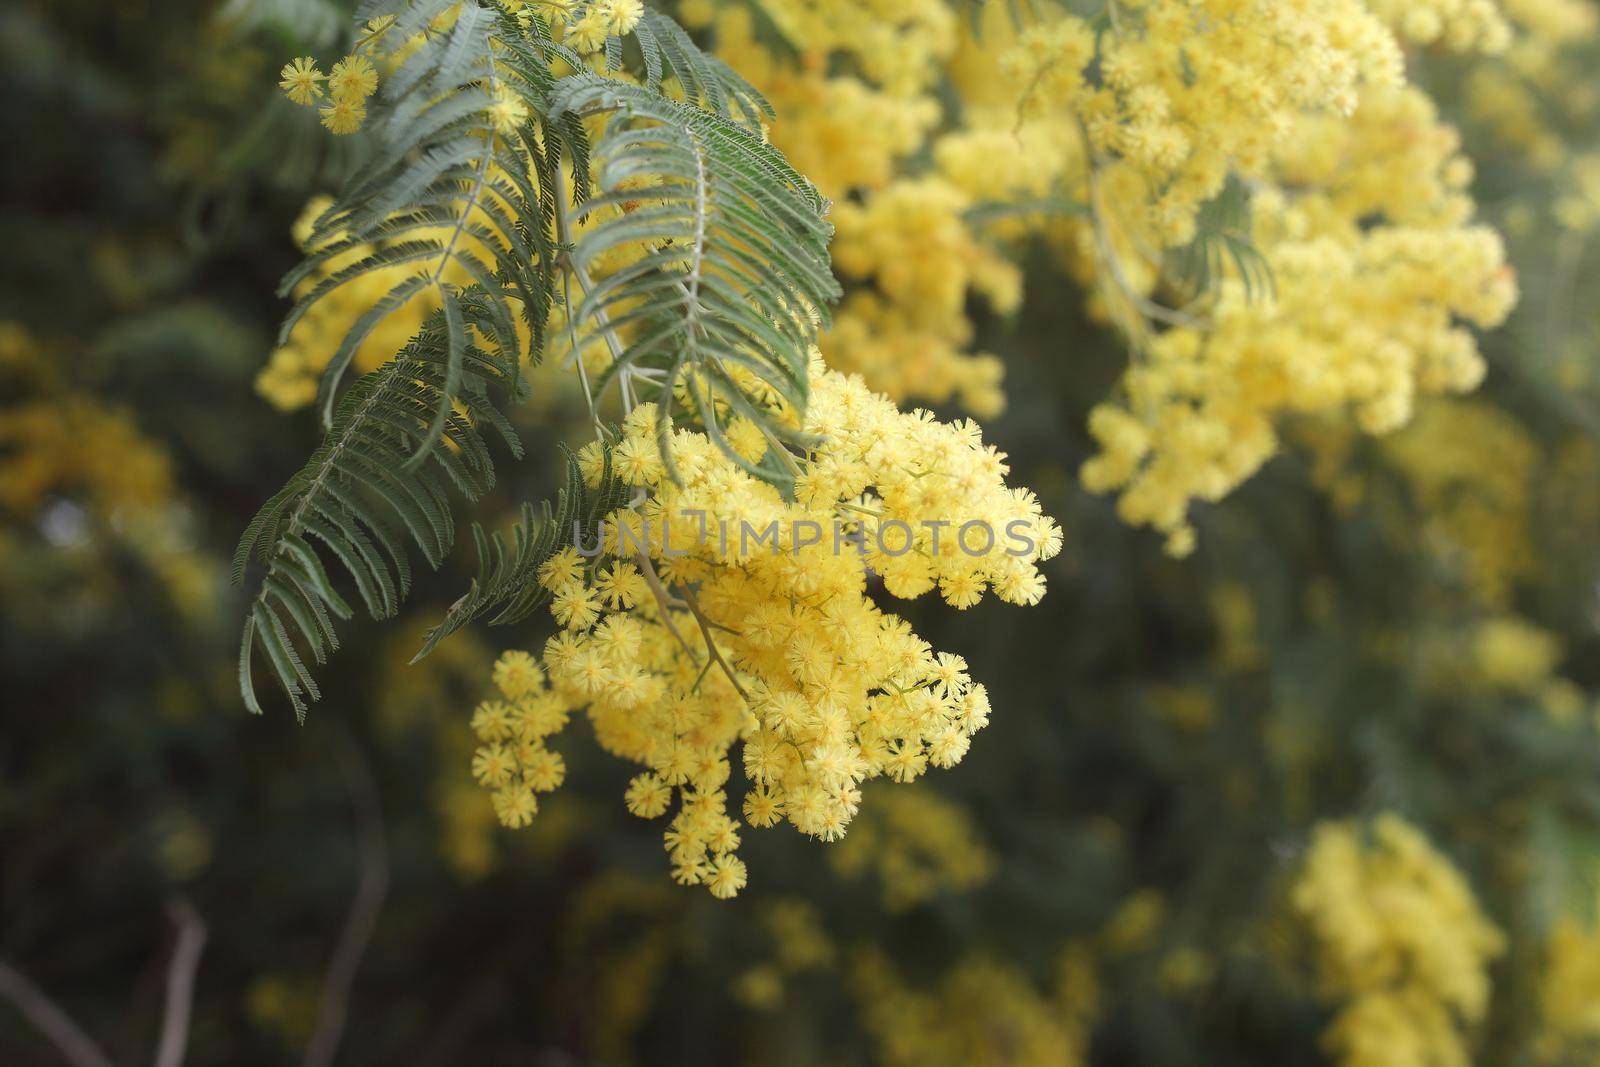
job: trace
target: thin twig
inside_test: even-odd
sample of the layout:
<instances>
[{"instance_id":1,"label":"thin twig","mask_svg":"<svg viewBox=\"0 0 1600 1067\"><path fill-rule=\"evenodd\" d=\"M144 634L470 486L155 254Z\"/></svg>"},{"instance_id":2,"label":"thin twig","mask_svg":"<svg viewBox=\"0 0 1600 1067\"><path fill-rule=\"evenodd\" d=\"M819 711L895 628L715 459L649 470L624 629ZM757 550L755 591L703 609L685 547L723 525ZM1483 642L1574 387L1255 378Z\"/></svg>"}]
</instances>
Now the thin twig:
<instances>
[{"instance_id":1,"label":"thin twig","mask_svg":"<svg viewBox=\"0 0 1600 1067\"><path fill-rule=\"evenodd\" d=\"M453 260L456 248L474 211L478 209L479 200L487 183L489 167L494 155L493 138L486 141L485 151L479 162L472 189L447 241L440 250L438 264L430 278L430 283L438 289L442 298L447 297L443 275L445 270ZM497 86L491 52L487 81L491 96L495 91Z\"/></svg>"},{"instance_id":2,"label":"thin twig","mask_svg":"<svg viewBox=\"0 0 1600 1067\"><path fill-rule=\"evenodd\" d=\"M329 1067L337 1050L347 1019L350 992L362 958L371 939L388 889L389 876L387 848L378 791L366 762L352 740L342 734L337 749L356 822L360 871L357 888L323 981L316 1024L303 1061L304 1067Z\"/></svg>"},{"instance_id":3,"label":"thin twig","mask_svg":"<svg viewBox=\"0 0 1600 1067\"><path fill-rule=\"evenodd\" d=\"M1127 275L1124 265L1117 254L1105 211L1102 206L1101 169L1103 164L1084 123L1080 121L1078 125L1080 139L1089 158L1087 174L1088 190L1088 211L1097 257L1103 262L1118 294L1138 315L1138 328L1132 328L1125 321L1121 324L1136 355L1142 355L1148 340L1148 319L1172 326L1203 331L1210 330L1210 325L1206 320L1160 304L1143 294Z\"/></svg>"},{"instance_id":4,"label":"thin twig","mask_svg":"<svg viewBox=\"0 0 1600 1067\"><path fill-rule=\"evenodd\" d=\"M576 280L586 300L595 288L593 279L573 254L573 238L559 162L554 169L552 192L558 243L566 247L560 258L569 276ZM619 388L626 412L635 405L629 380L635 368L625 360L626 351L604 307L597 305L593 313L614 363L619 364ZM568 295L566 311L573 350L570 357L575 361L597 428L601 425L596 414L597 400L591 393L579 346L579 337L573 317L574 308Z\"/></svg>"},{"instance_id":5,"label":"thin twig","mask_svg":"<svg viewBox=\"0 0 1600 1067\"><path fill-rule=\"evenodd\" d=\"M1122 297L1146 317L1167 325L1204 331L1210 328L1206 320L1158 303L1141 293L1126 273L1125 268L1117 254L1105 215L1100 206L1099 180L1091 176L1091 205L1090 214L1097 248Z\"/></svg>"},{"instance_id":6,"label":"thin twig","mask_svg":"<svg viewBox=\"0 0 1600 1067\"><path fill-rule=\"evenodd\" d=\"M181 1067L185 1056L191 1025L195 980L207 935L206 923L186 898L178 897L168 904L168 913L177 930L177 938L167 973L165 1009L155 1059L155 1067Z\"/></svg>"},{"instance_id":7,"label":"thin twig","mask_svg":"<svg viewBox=\"0 0 1600 1067\"><path fill-rule=\"evenodd\" d=\"M671 616L671 599L648 556L641 551L635 554L634 559L652 593L658 605L663 623L668 630L692 660L695 658L693 650L679 630Z\"/></svg>"},{"instance_id":8,"label":"thin twig","mask_svg":"<svg viewBox=\"0 0 1600 1067\"><path fill-rule=\"evenodd\" d=\"M1545 348L1547 352L1558 353L1563 349L1561 342L1569 331L1576 304L1577 282L1584 252L1585 234L1579 231L1564 231L1557 241L1549 289L1550 293L1545 315Z\"/></svg>"},{"instance_id":9,"label":"thin twig","mask_svg":"<svg viewBox=\"0 0 1600 1067\"><path fill-rule=\"evenodd\" d=\"M1107 0L1105 10L1114 33L1119 37L1123 35L1124 30L1119 17L1117 0Z\"/></svg>"},{"instance_id":10,"label":"thin twig","mask_svg":"<svg viewBox=\"0 0 1600 1067\"><path fill-rule=\"evenodd\" d=\"M712 632L712 624L702 611L692 590L685 586L682 592L689 609L694 616L701 630L710 656L721 669L740 696L748 702L749 696L722 655L715 642Z\"/></svg>"},{"instance_id":11,"label":"thin twig","mask_svg":"<svg viewBox=\"0 0 1600 1067\"><path fill-rule=\"evenodd\" d=\"M40 1032L44 1034L73 1067L112 1067L111 1061L92 1038L34 983L6 962L0 960L0 996L10 1001Z\"/></svg>"},{"instance_id":12,"label":"thin twig","mask_svg":"<svg viewBox=\"0 0 1600 1067\"><path fill-rule=\"evenodd\" d=\"M570 282L577 273L576 264L571 253L572 238L560 161L558 157L553 169L552 188L553 210L557 243L565 248L559 260L568 268L562 275L563 302L571 352L570 357L574 363L598 439L604 440L605 431L582 357L580 339L575 321Z\"/></svg>"},{"instance_id":13,"label":"thin twig","mask_svg":"<svg viewBox=\"0 0 1600 1067\"><path fill-rule=\"evenodd\" d=\"M762 420L755 420L755 424L767 439L772 449L782 461L792 477L797 479L803 475L803 471L787 447ZM712 352L709 357L728 380L732 382L732 376L719 354Z\"/></svg>"}]
</instances>

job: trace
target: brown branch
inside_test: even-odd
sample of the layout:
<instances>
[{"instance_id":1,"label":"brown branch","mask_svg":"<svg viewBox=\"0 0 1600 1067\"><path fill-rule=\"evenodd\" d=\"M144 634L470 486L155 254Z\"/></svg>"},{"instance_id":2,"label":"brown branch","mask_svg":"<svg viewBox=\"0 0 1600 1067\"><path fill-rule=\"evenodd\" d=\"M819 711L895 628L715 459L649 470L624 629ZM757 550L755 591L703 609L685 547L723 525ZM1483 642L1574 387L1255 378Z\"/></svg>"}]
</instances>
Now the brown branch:
<instances>
[{"instance_id":1,"label":"brown branch","mask_svg":"<svg viewBox=\"0 0 1600 1067\"><path fill-rule=\"evenodd\" d=\"M355 817L360 873L356 891L324 977L315 1027L303 1060L304 1067L329 1067L339 1045L347 1019L349 997L360 962L370 942L388 890L389 877L388 854L377 787L365 761L354 742L341 733L337 749Z\"/></svg>"},{"instance_id":2,"label":"brown branch","mask_svg":"<svg viewBox=\"0 0 1600 1067\"><path fill-rule=\"evenodd\" d=\"M95 1041L88 1035L53 1001L23 974L0 959L0 996L12 1002L24 1017L43 1033L73 1067L113 1067L110 1060Z\"/></svg>"},{"instance_id":3,"label":"brown branch","mask_svg":"<svg viewBox=\"0 0 1600 1067\"><path fill-rule=\"evenodd\" d=\"M715 642L712 632L713 623L703 613L692 590L685 586L683 590L683 595L702 632L710 656L721 669L740 696L748 703L749 696L722 655Z\"/></svg>"},{"instance_id":4,"label":"brown branch","mask_svg":"<svg viewBox=\"0 0 1600 1067\"><path fill-rule=\"evenodd\" d=\"M206 924L190 903L181 897L169 902L168 913L177 929L177 938L167 973L165 1009L155 1059L155 1067L181 1067L185 1055L191 1024L195 980L207 934Z\"/></svg>"},{"instance_id":5,"label":"brown branch","mask_svg":"<svg viewBox=\"0 0 1600 1067\"><path fill-rule=\"evenodd\" d=\"M641 551L635 554L634 559L652 593L657 603L664 625L692 660L695 658L693 651L677 627L671 616L672 601L648 556Z\"/></svg>"}]
</instances>

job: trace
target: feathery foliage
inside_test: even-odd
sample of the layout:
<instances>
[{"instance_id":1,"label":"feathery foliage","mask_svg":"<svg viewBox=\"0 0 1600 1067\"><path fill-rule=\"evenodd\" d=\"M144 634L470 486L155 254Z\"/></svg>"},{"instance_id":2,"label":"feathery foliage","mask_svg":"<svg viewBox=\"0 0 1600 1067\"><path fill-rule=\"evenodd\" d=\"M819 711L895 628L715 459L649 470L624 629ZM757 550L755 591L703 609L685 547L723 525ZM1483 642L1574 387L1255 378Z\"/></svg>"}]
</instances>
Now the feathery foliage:
<instances>
[{"instance_id":1,"label":"feathery foliage","mask_svg":"<svg viewBox=\"0 0 1600 1067\"><path fill-rule=\"evenodd\" d=\"M493 425L517 456L516 437L488 396L493 388L518 396L526 326L527 355L542 358L550 308L578 283L566 315L576 352L602 338L613 360L595 383L594 398L616 382L627 407L644 395L659 401L661 439L667 440L676 407L734 456L717 420L724 410L755 420L774 442L795 437L761 402L775 395L804 411L809 353L838 289L830 268L825 200L761 135L759 123L773 112L761 95L726 64L701 52L675 21L649 10L634 29L640 85L601 77L535 14L477 0L367 0L356 18L393 20L367 29L369 46L397 61L380 86L370 156L312 230L307 259L283 279L284 294L317 276L283 323L282 338L325 296L380 269L416 265L357 317L327 365L318 398L328 436L306 466L263 508L239 546L233 575L240 582L252 555L268 566L264 585L250 608L241 649L240 678L246 706L259 711L250 671L258 646L299 714L319 695L302 650L319 663L338 645L331 620L353 614L326 574L313 541L344 565L372 616L392 615L410 583L406 549L395 519L434 568L443 561L455 529L445 482L472 501L492 484L494 467L480 430ZM429 638L424 653L450 632L495 608L497 623L522 618L541 602L532 574L549 553L623 502L610 476L593 495L571 474L553 509L525 507L511 546L477 528L480 578ZM338 392L358 348L390 316L419 298L439 309L396 360ZM613 36L598 59L610 72L623 67L622 41ZM775 450L761 465L741 464L777 482L786 478ZM667 82L681 88L685 103L664 95ZM595 277L600 260L625 265ZM602 130L592 148L585 123Z\"/></svg>"},{"instance_id":2,"label":"feathery foliage","mask_svg":"<svg viewBox=\"0 0 1600 1067\"><path fill-rule=\"evenodd\" d=\"M613 362L596 385L601 390L618 375L649 367L660 396L671 398L681 385L703 428L724 445L713 402L719 400L766 427L774 438L789 432L759 410L743 372L803 411L810 349L839 288L830 270L825 200L776 151L742 126L638 88L584 73L563 79L552 97L552 113L608 114L612 117L591 155L599 191L580 208L586 214L623 208L577 240L572 259L585 293L572 318L580 332L576 348L599 336L611 344ZM600 258L630 245L650 249L633 263L597 281L589 279L589 268ZM776 480L784 473L773 464L748 465L753 472ZM672 405L661 403L658 433L666 441ZM631 340L618 339L623 326L636 327Z\"/></svg>"},{"instance_id":3,"label":"feathery foliage","mask_svg":"<svg viewBox=\"0 0 1600 1067\"><path fill-rule=\"evenodd\" d=\"M488 533L477 522L471 527L479 561L478 573L467 593L451 605L442 621L429 632L413 663L429 654L442 639L494 610L489 625L506 625L524 620L549 600L549 591L536 580L539 567L560 549L580 543L590 546L598 537L603 519L627 502L631 489L612 475L609 452L606 456L599 487L592 491L586 486L575 457L563 445L562 452L566 462L566 484L558 492L554 509L547 500L537 508L525 502L512 528L510 549L500 533Z\"/></svg>"},{"instance_id":4,"label":"feathery foliage","mask_svg":"<svg viewBox=\"0 0 1600 1067\"><path fill-rule=\"evenodd\" d=\"M242 536L232 565L236 583L254 554L268 570L247 617L240 653L241 690L248 708L260 712L251 675L251 652L260 645L300 717L320 691L290 637L296 634L319 664L339 645L330 616L348 620L354 611L334 586L313 544L319 541L348 573L373 618L392 616L410 587L410 567L403 529L430 565L437 566L451 547L455 530L446 486L473 500L493 486L494 470L481 429L492 426L515 456L522 454L519 439L489 398L490 387L507 385L501 360L470 343L452 356L450 315L441 309L395 360L361 378L344 395L322 444L283 489L264 505ZM451 412L434 446L425 446L429 463L418 467L405 459L429 438L439 399L453 382L466 415ZM481 328L490 316L481 295L471 290L461 295L468 323Z\"/></svg>"},{"instance_id":5,"label":"feathery foliage","mask_svg":"<svg viewBox=\"0 0 1600 1067\"><path fill-rule=\"evenodd\" d=\"M1222 191L1200 209L1195 221L1196 231L1192 240L1172 253L1175 279L1199 295L1209 294L1226 274L1230 262L1250 301L1275 295L1276 283L1270 264L1251 239L1250 199L1247 187L1236 177L1230 177Z\"/></svg>"},{"instance_id":6,"label":"feathery foliage","mask_svg":"<svg viewBox=\"0 0 1600 1067\"><path fill-rule=\"evenodd\" d=\"M648 8L635 30L645 70L645 88L654 94L660 91L664 75L671 75L683 89L687 103L757 130L762 119L776 117L772 106L758 90L720 58L700 52L677 22Z\"/></svg>"},{"instance_id":7,"label":"feathery foliage","mask_svg":"<svg viewBox=\"0 0 1600 1067\"><path fill-rule=\"evenodd\" d=\"M520 348L510 298L516 291L526 312L536 314L549 305L531 298L529 269L548 260L548 248L528 244L527 220L536 202L524 159L504 139L497 139L491 106L499 92L519 92L536 98L542 87L501 70L490 37L498 21L488 9L471 2L458 5L455 20L446 31L429 33L380 88L383 117L374 124L377 148L334 204L315 222L309 241L312 253L282 280L279 295L286 295L321 266L353 249L372 246L372 252L326 276L299 300L285 320L279 336L282 344L305 313L330 293L371 272L407 263L419 267L355 321L329 363L318 397L324 423L330 422L341 380L361 343L390 315L427 293L445 309L447 323L460 324L460 288L447 280L452 268L465 273L486 297L495 342L514 368ZM376 46L396 52L449 6L448 0L417 0L413 3L368 3L373 15L395 15ZM436 443L447 418L466 340L458 327L448 333L446 386L422 446ZM411 461L420 462L426 449L420 448Z\"/></svg>"}]
</instances>

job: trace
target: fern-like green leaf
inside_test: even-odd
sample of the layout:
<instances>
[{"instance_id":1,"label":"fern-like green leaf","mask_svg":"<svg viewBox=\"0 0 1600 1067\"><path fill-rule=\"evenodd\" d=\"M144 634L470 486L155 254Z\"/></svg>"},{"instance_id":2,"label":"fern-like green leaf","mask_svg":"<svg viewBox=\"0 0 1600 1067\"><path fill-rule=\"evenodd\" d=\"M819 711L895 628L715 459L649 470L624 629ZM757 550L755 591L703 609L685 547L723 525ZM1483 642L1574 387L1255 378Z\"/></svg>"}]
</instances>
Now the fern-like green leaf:
<instances>
[{"instance_id":1,"label":"fern-like green leaf","mask_svg":"<svg viewBox=\"0 0 1600 1067\"><path fill-rule=\"evenodd\" d=\"M539 357L549 310L568 273L587 291L567 320L590 338L602 333L617 357L598 384L634 375L664 396L659 434L667 440L674 397L731 453L717 420L731 410L784 435L753 394L776 393L803 410L810 348L837 290L827 253L826 203L761 137L756 123L771 110L749 83L697 47L672 20L650 11L635 30L646 86L600 77L558 41L535 9L513 13L495 0L364 0L358 18L395 17L374 46L407 53L384 78L368 125L371 155L335 203L313 226L308 257L284 279L284 291L304 290L283 327L283 338L321 300L382 270L391 280L355 319L331 357L318 399L328 432L321 447L249 525L235 558L236 582L255 558L267 568L261 589L247 613L238 672L246 706L259 713L252 668L264 660L301 717L319 693L311 668L339 647L334 621L351 617L356 598L375 618L394 614L409 588L411 551L438 567L455 534L449 489L475 499L492 484L493 467L484 435L491 428L519 455L516 437L489 397L492 389L520 394L521 317ZM544 596L531 574L572 532L616 508L626 493L609 475L593 494L574 475L552 510L526 508L509 545L477 528L480 579L428 640L428 646L491 609L498 623L523 618ZM356 351L391 316L420 298L438 305L423 329L394 360L339 391ZM604 218L573 245L568 224L570 203ZM630 265L594 281L589 269L612 251ZM357 595L347 600L331 578L324 559L337 560ZM610 70L629 60L618 40L603 53ZM604 135L591 146L584 123L602 117ZM774 454L753 471L781 481ZM682 86L687 104L663 96L668 78ZM554 77L558 60L577 72Z\"/></svg>"},{"instance_id":2,"label":"fern-like green leaf","mask_svg":"<svg viewBox=\"0 0 1600 1067\"><path fill-rule=\"evenodd\" d=\"M1246 185L1231 176L1221 193L1201 207L1196 219L1196 234L1190 242L1172 253L1175 264L1174 276L1201 297L1211 293L1231 267L1243 286L1247 300L1276 296L1276 282L1270 264L1252 241L1249 195Z\"/></svg>"},{"instance_id":3,"label":"fern-like green leaf","mask_svg":"<svg viewBox=\"0 0 1600 1067\"><path fill-rule=\"evenodd\" d=\"M669 17L647 9L634 32L641 50L646 70L646 88L654 93L659 87L665 73L677 79L689 103L724 118L757 128L762 119L775 117L772 106L758 90L722 60L702 52L679 25Z\"/></svg>"},{"instance_id":4,"label":"fern-like green leaf","mask_svg":"<svg viewBox=\"0 0 1600 1067\"><path fill-rule=\"evenodd\" d=\"M380 270L414 266L355 322L331 358L319 389L319 406L325 425L331 425L342 379L362 342L388 318L417 299L429 298L444 309L446 324L461 321L462 288L473 285L487 301L487 328L513 372L521 360L515 314L541 308L537 301L510 304L511 295L527 295L526 277L543 250L530 243L522 221L538 212L505 175L526 173L528 165L503 138L496 138L492 106L498 93L525 92L542 102L541 89L504 72L491 39L498 15L474 0L383 0L362 5L369 17L392 15L396 19L374 46L397 51L427 26L421 42L382 83L369 131L376 142L372 155L336 201L314 224L308 243L312 253L280 283L284 296L333 261L354 259L326 275L301 296L282 325L279 343L286 343L296 324L325 297ZM426 434L406 461L420 464L448 421L454 389L445 389ZM465 334L452 329L446 333L448 365L462 366ZM453 5L456 17L446 30L431 29L433 20Z\"/></svg>"},{"instance_id":5,"label":"fern-like green leaf","mask_svg":"<svg viewBox=\"0 0 1600 1067\"><path fill-rule=\"evenodd\" d=\"M744 127L704 110L679 104L639 87L580 73L561 80L551 95L551 114L610 115L604 132L591 150L598 190L580 208L585 214L613 210L574 243L574 270L587 289L573 314L577 347L602 338L612 347L613 363L595 384L600 390L620 375L638 371L669 401L679 385L689 386L691 405L712 438L722 438L716 419L717 400L761 424L775 437L794 436L767 415L739 379L749 374L800 410L805 409L809 352L839 290L829 265L826 202L780 153ZM608 276L589 281L589 272L600 258L619 251L633 260ZM749 464L729 449L729 454L760 476L781 480L783 472L771 457L761 465ZM671 403L660 404L661 419L669 419Z\"/></svg>"},{"instance_id":6,"label":"fern-like green leaf","mask_svg":"<svg viewBox=\"0 0 1600 1067\"><path fill-rule=\"evenodd\" d=\"M525 502L512 529L510 547L499 533L488 534L478 523L472 527L479 562L478 573L467 593L453 604L439 624L431 630L413 662L429 654L440 641L472 621L493 613L488 623L498 625L521 622L549 600L549 592L536 580L539 567L560 549L579 543L595 544L602 520L626 503L632 491L612 474L608 452L597 489L588 489L573 455L563 447L566 464L566 485L558 492L554 508L547 500L537 509Z\"/></svg>"},{"instance_id":7,"label":"fern-like green leaf","mask_svg":"<svg viewBox=\"0 0 1600 1067\"><path fill-rule=\"evenodd\" d=\"M240 649L240 684L247 708L260 713L251 671L252 650L260 648L300 718L319 692L295 641L320 665L338 645L332 619L350 619L353 609L331 579L317 546L343 566L368 612L376 619L394 614L411 585L407 541L435 568L451 547L454 529L447 489L475 500L493 484L494 472L483 430L491 426L515 455L522 454L516 436L489 398L489 389L509 386L502 358L452 335L489 327L487 300L474 289L461 294L462 320L453 325L446 310L437 311L414 340L391 362L359 379L346 391L323 442L303 468L261 509L242 537L233 562L233 580L241 582L252 557L267 567L262 589L251 605ZM467 413L452 411L442 426L435 429L440 397L453 393ZM428 462L420 467L407 462L419 449Z\"/></svg>"}]
</instances>

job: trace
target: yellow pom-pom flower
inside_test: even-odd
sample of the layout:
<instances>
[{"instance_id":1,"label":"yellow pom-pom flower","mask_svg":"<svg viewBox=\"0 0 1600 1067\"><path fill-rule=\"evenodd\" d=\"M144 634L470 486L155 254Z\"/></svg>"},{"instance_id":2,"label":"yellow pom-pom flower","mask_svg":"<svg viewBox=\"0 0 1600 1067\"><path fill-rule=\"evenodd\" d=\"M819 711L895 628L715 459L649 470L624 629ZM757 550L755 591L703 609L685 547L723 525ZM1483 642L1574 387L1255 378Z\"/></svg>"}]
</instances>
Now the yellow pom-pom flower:
<instances>
[{"instance_id":1,"label":"yellow pom-pom flower","mask_svg":"<svg viewBox=\"0 0 1600 1067\"><path fill-rule=\"evenodd\" d=\"M321 109L321 123L335 135L344 135L356 132L364 122L367 111L360 101L345 98L336 100Z\"/></svg>"},{"instance_id":2,"label":"yellow pom-pom flower","mask_svg":"<svg viewBox=\"0 0 1600 1067\"><path fill-rule=\"evenodd\" d=\"M321 83L326 79L312 58L300 57L285 65L280 73L280 87L292 102L308 106L313 105L322 92Z\"/></svg>"},{"instance_id":3,"label":"yellow pom-pom flower","mask_svg":"<svg viewBox=\"0 0 1600 1067\"><path fill-rule=\"evenodd\" d=\"M378 83L378 75L370 60L359 54L352 54L340 60L333 66L328 77L329 91L335 101L348 101L359 104L375 93Z\"/></svg>"}]
</instances>

